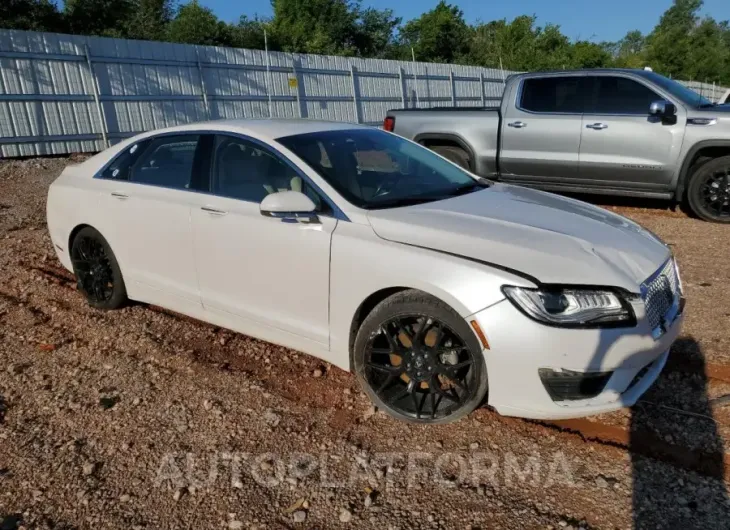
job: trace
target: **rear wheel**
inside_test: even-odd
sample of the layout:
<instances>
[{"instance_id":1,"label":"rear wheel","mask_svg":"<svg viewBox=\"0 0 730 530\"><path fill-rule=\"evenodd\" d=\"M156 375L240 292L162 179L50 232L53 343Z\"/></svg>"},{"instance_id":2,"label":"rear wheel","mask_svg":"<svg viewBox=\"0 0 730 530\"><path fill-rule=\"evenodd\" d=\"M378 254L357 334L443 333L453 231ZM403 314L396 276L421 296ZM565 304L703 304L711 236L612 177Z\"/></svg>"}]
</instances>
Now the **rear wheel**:
<instances>
[{"instance_id":1,"label":"rear wheel","mask_svg":"<svg viewBox=\"0 0 730 530\"><path fill-rule=\"evenodd\" d=\"M466 170L470 170L470 158L467 152L462 148L450 146L434 146L430 148L435 152Z\"/></svg>"},{"instance_id":2,"label":"rear wheel","mask_svg":"<svg viewBox=\"0 0 730 530\"><path fill-rule=\"evenodd\" d=\"M89 304L93 307L101 309L117 309L126 303L127 299L126 290L119 266L111 249L106 241L96 229L86 226L77 233L73 240L70 252L74 273L77 279L77 287L86 297Z\"/></svg>"},{"instance_id":3,"label":"rear wheel","mask_svg":"<svg viewBox=\"0 0 730 530\"><path fill-rule=\"evenodd\" d=\"M467 415L481 403L487 391L487 374L482 352L477 339L464 320L455 311L438 299L419 291L410 290L398 293L381 302L366 318L357 334L353 353L354 369L360 383L375 404L396 418L419 423L448 423Z\"/></svg>"},{"instance_id":4,"label":"rear wheel","mask_svg":"<svg viewBox=\"0 0 730 530\"><path fill-rule=\"evenodd\" d=\"M730 223L730 156L725 156L704 163L692 174L687 190L687 199L692 212L704 220L713 222Z\"/></svg>"}]
</instances>

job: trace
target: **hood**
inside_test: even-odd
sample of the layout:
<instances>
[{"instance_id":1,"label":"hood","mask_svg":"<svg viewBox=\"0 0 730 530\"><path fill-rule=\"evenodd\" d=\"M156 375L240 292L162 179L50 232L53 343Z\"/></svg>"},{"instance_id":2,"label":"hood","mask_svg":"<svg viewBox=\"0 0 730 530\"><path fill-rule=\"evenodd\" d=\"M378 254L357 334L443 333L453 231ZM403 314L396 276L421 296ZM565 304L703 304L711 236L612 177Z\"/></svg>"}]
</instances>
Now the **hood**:
<instances>
[{"instance_id":1,"label":"hood","mask_svg":"<svg viewBox=\"0 0 730 530\"><path fill-rule=\"evenodd\" d=\"M531 276L543 283L614 286L638 293L640 284L659 268L671 255L670 250L654 235L628 219L583 202L527 188L502 184L496 184L481 191L441 201L406 207L370 211L368 216L375 233L383 239L455 254L489 263Z\"/></svg>"}]
</instances>

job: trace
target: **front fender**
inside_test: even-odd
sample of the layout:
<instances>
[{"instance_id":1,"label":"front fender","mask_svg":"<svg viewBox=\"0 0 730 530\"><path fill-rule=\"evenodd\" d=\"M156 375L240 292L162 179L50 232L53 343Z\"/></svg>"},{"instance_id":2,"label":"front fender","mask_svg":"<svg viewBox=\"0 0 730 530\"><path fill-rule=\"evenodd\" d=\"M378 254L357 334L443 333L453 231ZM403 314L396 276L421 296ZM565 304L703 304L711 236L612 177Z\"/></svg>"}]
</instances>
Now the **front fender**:
<instances>
[{"instance_id":1,"label":"front fender","mask_svg":"<svg viewBox=\"0 0 730 530\"><path fill-rule=\"evenodd\" d=\"M505 284L534 287L533 283L526 279L486 265L456 256L426 249L383 240L376 235L370 226L353 223L339 223L333 237L331 252L330 279L330 347L340 366L349 365L349 342L352 323L362 303L372 294L385 289L404 288L420 290L440 299L465 318L504 299L501 287Z\"/></svg>"},{"instance_id":2,"label":"front fender","mask_svg":"<svg viewBox=\"0 0 730 530\"><path fill-rule=\"evenodd\" d=\"M690 169L695 158L701 150L711 148L727 148L730 155L730 139L711 139L709 140L702 140L695 143L688 149L686 154L680 167L675 194L675 200L679 201L684 197L684 193L690 176Z\"/></svg>"}]
</instances>

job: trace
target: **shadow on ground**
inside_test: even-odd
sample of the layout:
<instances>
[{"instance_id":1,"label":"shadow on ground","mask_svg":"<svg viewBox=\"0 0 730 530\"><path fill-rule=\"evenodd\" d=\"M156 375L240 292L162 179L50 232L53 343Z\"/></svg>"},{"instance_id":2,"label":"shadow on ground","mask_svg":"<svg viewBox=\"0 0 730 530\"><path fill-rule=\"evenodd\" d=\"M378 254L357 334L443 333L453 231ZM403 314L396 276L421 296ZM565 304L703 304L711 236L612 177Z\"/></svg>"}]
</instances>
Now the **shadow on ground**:
<instances>
[{"instance_id":1,"label":"shadow on ground","mask_svg":"<svg viewBox=\"0 0 730 530\"><path fill-rule=\"evenodd\" d=\"M687 393L691 398L688 409L693 415L675 414L668 422L666 410L656 406L661 397L655 388L650 390L632 410L630 434L630 447L633 482L633 513L634 527L638 529L651 528L730 528L730 504L724 480L725 475L724 446L713 416L708 396L708 380L705 370L704 356L699 344L693 338L682 338L675 343L670 356L692 357L690 373L686 374L692 389ZM674 456L687 462L687 467L694 469L698 472L685 472L647 456L647 437L669 442L684 428L692 433L693 439L701 442L702 452L686 450L686 454ZM654 404L649 406L641 401Z\"/></svg>"}]
</instances>

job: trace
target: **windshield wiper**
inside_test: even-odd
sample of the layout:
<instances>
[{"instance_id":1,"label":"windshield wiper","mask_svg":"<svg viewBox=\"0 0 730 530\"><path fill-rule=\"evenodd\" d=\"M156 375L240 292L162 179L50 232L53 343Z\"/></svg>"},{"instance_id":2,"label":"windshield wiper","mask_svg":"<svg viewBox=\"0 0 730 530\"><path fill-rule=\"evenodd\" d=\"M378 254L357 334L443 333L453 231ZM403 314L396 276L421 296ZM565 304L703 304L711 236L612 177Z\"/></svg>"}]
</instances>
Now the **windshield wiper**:
<instances>
[{"instance_id":1,"label":"windshield wiper","mask_svg":"<svg viewBox=\"0 0 730 530\"><path fill-rule=\"evenodd\" d=\"M463 195L472 192L481 190L487 188L492 184L490 182L483 179L481 179L474 182L467 184L462 185L455 188L447 192L447 196L451 197L456 196Z\"/></svg>"},{"instance_id":2,"label":"windshield wiper","mask_svg":"<svg viewBox=\"0 0 730 530\"><path fill-rule=\"evenodd\" d=\"M710 102L708 103L703 103L697 106L699 107L696 108L712 108L718 106L718 105L719 104Z\"/></svg>"},{"instance_id":3,"label":"windshield wiper","mask_svg":"<svg viewBox=\"0 0 730 530\"><path fill-rule=\"evenodd\" d=\"M368 209L376 209L398 207L414 205L437 201L446 198L446 197L440 195L438 196L424 196L404 197L387 201L377 202L368 204Z\"/></svg>"}]
</instances>

